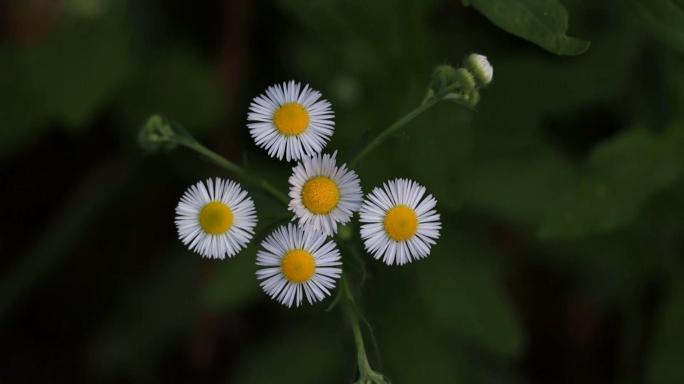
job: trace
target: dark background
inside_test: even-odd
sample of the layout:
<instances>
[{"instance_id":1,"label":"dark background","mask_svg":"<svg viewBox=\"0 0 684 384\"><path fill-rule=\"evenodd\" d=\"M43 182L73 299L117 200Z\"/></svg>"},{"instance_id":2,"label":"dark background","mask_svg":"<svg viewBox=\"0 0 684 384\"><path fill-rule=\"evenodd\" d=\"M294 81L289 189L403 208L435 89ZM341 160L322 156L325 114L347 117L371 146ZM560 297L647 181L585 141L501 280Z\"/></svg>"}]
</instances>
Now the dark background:
<instances>
[{"instance_id":1,"label":"dark background","mask_svg":"<svg viewBox=\"0 0 684 384\"><path fill-rule=\"evenodd\" d=\"M361 285L362 266L344 257L346 270L354 279L360 303L377 336L378 352L370 346L372 364L397 383L684 383L684 118L684 62L681 51L643 20L629 1L563 1L570 15L570 34L593 41L587 53L576 57L559 57L501 30L476 11L454 0L214 1L15 0L0 2L0 383L144 382L307 383L350 383L355 377L355 353L350 330L338 308L325 312L328 302L291 311L267 298L255 281L254 247L267 232L259 232L250 249L227 261L209 261L187 251L175 236L174 207L186 187L204 177L231 175L185 149L145 156L136 143L137 132L148 115L159 112L183 124L204 144L285 190L291 165L270 159L252 143L245 126L249 101L271 84L292 79L309 83L333 103L337 129L326 151L348 152L365 132L376 133L420 103L434 67L443 63L458 65L469 51L487 54L494 66L494 83L485 91L475 113L445 102L423 115L357 166L365 192L389 178L409 177L424 184L436 196L445 228L430 258L404 267L387 267L364 254L368 277ZM284 212L258 191L253 191L263 228Z\"/></svg>"}]
</instances>

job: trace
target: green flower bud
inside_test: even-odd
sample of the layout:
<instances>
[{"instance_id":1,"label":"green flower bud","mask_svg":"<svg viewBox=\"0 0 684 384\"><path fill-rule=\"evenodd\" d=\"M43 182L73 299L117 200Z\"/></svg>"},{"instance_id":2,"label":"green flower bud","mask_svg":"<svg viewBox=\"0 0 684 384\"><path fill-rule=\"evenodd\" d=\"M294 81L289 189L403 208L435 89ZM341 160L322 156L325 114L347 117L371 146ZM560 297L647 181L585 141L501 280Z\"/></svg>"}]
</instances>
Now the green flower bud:
<instances>
[{"instance_id":1,"label":"green flower bud","mask_svg":"<svg viewBox=\"0 0 684 384\"><path fill-rule=\"evenodd\" d=\"M438 93L449 86L456 81L457 77L457 73L456 69L452 66L447 64L443 64L436 67L433 73L430 84L430 88L435 94Z\"/></svg>"},{"instance_id":2,"label":"green flower bud","mask_svg":"<svg viewBox=\"0 0 684 384\"><path fill-rule=\"evenodd\" d=\"M149 151L165 150L172 149L176 144L173 140L176 134L169 122L159 115L152 115L146 122L140 130L138 138L139 143L144 150Z\"/></svg>"},{"instance_id":3,"label":"green flower bud","mask_svg":"<svg viewBox=\"0 0 684 384\"><path fill-rule=\"evenodd\" d=\"M469 102L465 102L464 98L478 87L478 82L472 73L467 68L460 68L456 69L450 65L441 65L436 67L433 73L429 89L425 97L425 101L437 96L456 101L469 106Z\"/></svg>"},{"instance_id":4,"label":"green flower bud","mask_svg":"<svg viewBox=\"0 0 684 384\"><path fill-rule=\"evenodd\" d=\"M465 67L470 71L481 86L486 86L492 82L493 76L493 68L489 62L486 56L478 54L470 54L465 61Z\"/></svg>"},{"instance_id":5,"label":"green flower bud","mask_svg":"<svg viewBox=\"0 0 684 384\"><path fill-rule=\"evenodd\" d=\"M466 95L465 99L468 104L470 107L474 107L479 103L480 99L480 93L476 90L472 90L471 92Z\"/></svg>"},{"instance_id":6,"label":"green flower bud","mask_svg":"<svg viewBox=\"0 0 684 384\"><path fill-rule=\"evenodd\" d=\"M456 72L456 78L460 85L460 88L465 91L469 91L475 89L477 85L474 77L471 72L464 68L459 68Z\"/></svg>"}]
</instances>

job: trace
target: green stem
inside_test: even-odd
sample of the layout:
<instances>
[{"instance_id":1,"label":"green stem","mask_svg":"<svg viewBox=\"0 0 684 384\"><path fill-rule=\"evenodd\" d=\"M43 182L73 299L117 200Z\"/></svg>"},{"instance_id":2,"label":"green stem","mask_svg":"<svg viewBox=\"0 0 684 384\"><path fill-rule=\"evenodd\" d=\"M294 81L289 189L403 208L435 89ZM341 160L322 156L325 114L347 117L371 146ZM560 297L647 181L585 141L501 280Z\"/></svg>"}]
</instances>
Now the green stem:
<instances>
[{"instance_id":1,"label":"green stem","mask_svg":"<svg viewBox=\"0 0 684 384\"><path fill-rule=\"evenodd\" d=\"M237 177L248 183L258 186L274 198L287 206L289 201L287 195L283 193L273 186L267 180L257 177L250 176L245 169L232 162L193 139L180 136L173 140L178 144L197 152L233 174Z\"/></svg>"},{"instance_id":2,"label":"green stem","mask_svg":"<svg viewBox=\"0 0 684 384\"><path fill-rule=\"evenodd\" d=\"M343 273L340 283L340 288L343 292L344 306L344 311L351 326L357 352L357 364L359 372L359 378L356 384L368 384L372 383L379 384L383 384L388 383L387 379L381 374L373 370L369 363L360 322L360 317L357 306L345 275Z\"/></svg>"},{"instance_id":3,"label":"green stem","mask_svg":"<svg viewBox=\"0 0 684 384\"><path fill-rule=\"evenodd\" d=\"M218 165L240 178L244 178L246 175L246 171L241 167L206 147L200 143L193 139L181 138L176 139L177 143L189 149L193 150L206 157Z\"/></svg>"},{"instance_id":4,"label":"green stem","mask_svg":"<svg viewBox=\"0 0 684 384\"><path fill-rule=\"evenodd\" d=\"M358 314L356 310L354 300L347 282L346 276L344 276L341 281L342 288L344 292L345 306L345 313L346 313L351 326L357 351L357 363L360 370L369 365L367 359L367 354L365 349L365 345L361 328Z\"/></svg>"},{"instance_id":5,"label":"green stem","mask_svg":"<svg viewBox=\"0 0 684 384\"><path fill-rule=\"evenodd\" d=\"M349 163L351 168L355 167L358 162L374 149L385 141L388 137L436 104L441 100L437 98L432 98L411 111L399 119L379 134L366 145L361 151L357 153L355 157L351 159Z\"/></svg>"},{"instance_id":6,"label":"green stem","mask_svg":"<svg viewBox=\"0 0 684 384\"><path fill-rule=\"evenodd\" d=\"M441 101L453 91L461 87L461 83L455 81L454 83L443 89L438 93L430 97L428 97L417 107L409 112L380 133L363 147L349 162L350 168L354 168L358 162L374 149L380 145L390 136L413 120L420 115Z\"/></svg>"}]
</instances>

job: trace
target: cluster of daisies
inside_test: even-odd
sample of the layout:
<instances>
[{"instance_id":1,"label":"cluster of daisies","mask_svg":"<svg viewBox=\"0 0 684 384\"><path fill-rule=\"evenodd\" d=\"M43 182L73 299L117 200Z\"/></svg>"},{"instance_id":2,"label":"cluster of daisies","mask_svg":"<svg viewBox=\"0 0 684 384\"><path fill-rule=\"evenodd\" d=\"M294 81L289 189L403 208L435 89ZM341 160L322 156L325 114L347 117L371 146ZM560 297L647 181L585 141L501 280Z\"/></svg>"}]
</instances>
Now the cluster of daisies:
<instances>
[{"instance_id":1,"label":"cluster of daisies","mask_svg":"<svg viewBox=\"0 0 684 384\"><path fill-rule=\"evenodd\" d=\"M364 197L357 174L344 164L337 165L336 154L321 153L334 132L334 115L329 102L321 97L321 93L304 85L291 81L269 87L264 94L256 97L250 105L247 126L256 144L278 160L297 161L289 180L289 210L294 214L293 223L278 228L264 239L257 254L257 277L264 292L287 307L300 306L304 299L313 304L329 296L342 272L341 254L331 237L337 233L339 226L349 223L354 213L359 212L360 234L367 252L388 265L402 265L428 256L440 234L441 224L439 214L435 211L436 201L419 183L405 179L389 180ZM176 225L180 239L191 250L205 257L222 259L233 256L246 247L254 235L257 219L254 201L237 182L217 178L198 182L185 192L176 209ZM472 75L491 81L491 67L483 56L477 55L470 58L477 66Z\"/></svg>"}]
</instances>

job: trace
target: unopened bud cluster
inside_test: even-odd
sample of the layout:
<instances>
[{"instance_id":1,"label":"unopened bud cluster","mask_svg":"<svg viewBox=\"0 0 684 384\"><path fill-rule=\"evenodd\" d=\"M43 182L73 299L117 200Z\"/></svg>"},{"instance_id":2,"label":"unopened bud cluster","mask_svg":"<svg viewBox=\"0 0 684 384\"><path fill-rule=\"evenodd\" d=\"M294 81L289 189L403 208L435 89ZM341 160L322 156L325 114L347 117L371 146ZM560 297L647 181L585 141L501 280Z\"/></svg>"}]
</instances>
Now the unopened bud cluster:
<instances>
[{"instance_id":1,"label":"unopened bud cluster","mask_svg":"<svg viewBox=\"0 0 684 384\"><path fill-rule=\"evenodd\" d=\"M455 102L470 107L475 107L480 99L480 89L485 87L490 84L493 78L493 68L485 56L473 53L467 56L462 67L456 68L447 64L436 67L433 73L429 88L425 98L426 101L436 98Z\"/></svg>"}]
</instances>

